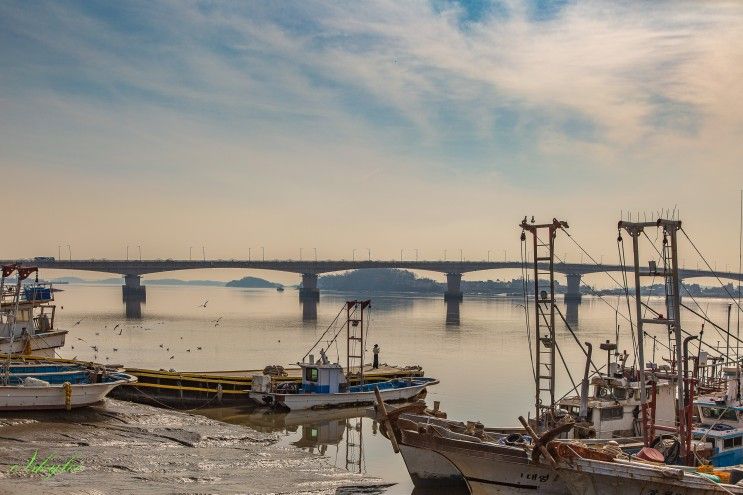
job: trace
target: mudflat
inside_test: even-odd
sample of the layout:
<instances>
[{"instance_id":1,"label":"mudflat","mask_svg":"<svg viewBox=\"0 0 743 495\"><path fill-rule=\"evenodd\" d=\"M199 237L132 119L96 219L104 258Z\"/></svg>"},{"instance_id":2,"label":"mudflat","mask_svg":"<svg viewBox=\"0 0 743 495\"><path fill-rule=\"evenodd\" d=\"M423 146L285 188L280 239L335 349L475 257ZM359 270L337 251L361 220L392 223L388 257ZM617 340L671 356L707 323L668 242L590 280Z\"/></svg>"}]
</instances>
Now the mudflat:
<instances>
[{"instance_id":1,"label":"mudflat","mask_svg":"<svg viewBox=\"0 0 743 495\"><path fill-rule=\"evenodd\" d=\"M132 493L141 494L271 494L382 493L387 485L377 479L353 474L330 465L322 456L279 444L276 434L258 432L245 426L227 424L199 415L108 399L99 405L71 411L2 413L0 417L0 494L94 494L99 495Z\"/></svg>"}]
</instances>

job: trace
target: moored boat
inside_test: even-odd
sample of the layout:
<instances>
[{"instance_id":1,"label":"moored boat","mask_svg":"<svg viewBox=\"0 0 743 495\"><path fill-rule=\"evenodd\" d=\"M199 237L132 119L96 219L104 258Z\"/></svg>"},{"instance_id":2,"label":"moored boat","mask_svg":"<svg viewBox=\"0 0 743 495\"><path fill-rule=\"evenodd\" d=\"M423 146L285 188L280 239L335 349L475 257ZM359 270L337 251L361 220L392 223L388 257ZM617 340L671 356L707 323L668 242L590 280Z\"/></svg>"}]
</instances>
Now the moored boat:
<instances>
[{"instance_id":1,"label":"moored boat","mask_svg":"<svg viewBox=\"0 0 743 495\"><path fill-rule=\"evenodd\" d=\"M38 282L38 268L13 265L2 265L2 276L0 280L0 353L34 355L44 357L54 357L56 349L64 346L67 331L55 328L56 305L54 303L54 290L52 284ZM33 273L37 273L37 281L23 286L23 282ZM5 279L9 277L16 272L16 282L8 285Z\"/></svg>"},{"instance_id":2,"label":"moored boat","mask_svg":"<svg viewBox=\"0 0 743 495\"><path fill-rule=\"evenodd\" d=\"M371 405L375 402L374 387L378 388L384 400L390 402L409 400L419 396L427 387L439 383L436 379L421 377L400 378L376 383L364 383L357 385L348 385L342 367L336 363L298 363L303 372L302 384L285 386L281 389L274 388L270 376L263 375L253 379L253 386L249 394L251 398L259 404L290 411Z\"/></svg>"},{"instance_id":3,"label":"moored boat","mask_svg":"<svg viewBox=\"0 0 743 495\"><path fill-rule=\"evenodd\" d=\"M331 324L297 364L301 370L302 384L283 383L275 385L270 375L254 375L249 396L258 404L289 411L370 405L375 402L375 390L387 401L393 402L413 399L423 393L427 387L439 383L436 379L421 377L400 378L372 383L365 382L364 370L365 342L368 330L368 310L372 301L361 301L353 300L346 303ZM347 350L346 373L339 363L331 363L326 354L324 348L320 348L320 359L316 362L312 353L327 335L326 349L336 343L339 335L346 332L346 346ZM346 320L344 324L334 327L344 309L346 313ZM350 384L354 370L358 370L357 384Z\"/></svg>"},{"instance_id":4,"label":"moored boat","mask_svg":"<svg viewBox=\"0 0 743 495\"><path fill-rule=\"evenodd\" d=\"M83 363L70 363L48 362L35 360L31 362L12 359L4 362L0 368L2 379L0 386L0 410L5 411L30 410L69 409L91 405L103 400L111 390L121 385L133 382L137 379L127 374L108 370L102 366L96 366Z\"/></svg>"}]
</instances>

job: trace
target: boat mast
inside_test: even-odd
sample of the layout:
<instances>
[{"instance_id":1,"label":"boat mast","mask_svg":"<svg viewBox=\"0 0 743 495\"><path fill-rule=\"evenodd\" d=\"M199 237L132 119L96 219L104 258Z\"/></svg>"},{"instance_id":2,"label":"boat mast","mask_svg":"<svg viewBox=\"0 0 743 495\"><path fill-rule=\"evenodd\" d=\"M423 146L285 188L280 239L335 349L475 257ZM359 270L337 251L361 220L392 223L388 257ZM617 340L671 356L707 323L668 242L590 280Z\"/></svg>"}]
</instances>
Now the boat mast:
<instances>
[{"instance_id":1,"label":"boat mast","mask_svg":"<svg viewBox=\"0 0 743 495\"><path fill-rule=\"evenodd\" d=\"M628 232L633 241L634 270L637 331L637 348L639 363L640 398L643 428L643 439L647 446L653 438L656 426L651 423L648 411L645 377L644 344L644 324L661 324L666 326L669 332L674 334L677 395L678 434L681 447L680 458L685 459L688 452L691 429L687 422L685 383L685 364L683 360L683 349L680 310L680 281L678 271L677 233L681 226L681 222L675 220L659 219L655 222L642 222L620 221L617 227ZM661 317L648 319L642 317L641 276L660 276L665 278L667 318ZM646 227L663 228L663 270L659 274L656 268L641 274L639 264L639 237Z\"/></svg>"},{"instance_id":2,"label":"boat mast","mask_svg":"<svg viewBox=\"0 0 743 495\"><path fill-rule=\"evenodd\" d=\"M359 368L358 375L360 384L364 385L364 356L365 352L364 319L365 310L370 306L371 300L358 301L357 299L346 303L347 321L346 325L347 331L347 362L346 371L349 382L352 375L352 365L355 360L358 364ZM356 345L351 342L358 342L359 346L358 354L354 354Z\"/></svg>"},{"instance_id":3,"label":"boat mast","mask_svg":"<svg viewBox=\"0 0 743 495\"><path fill-rule=\"evenodd\" d=\"M555 317L556 311L554 275L554 242L557 230L569 227L567 222L555 220L548 224L527 223L526 216L521 223L522 232L521 241L526 242L526 231L532 234L535 311L535 397L536 421L537 429L546 427L549 420L554 416L555 394L555 353L556 349L555 332ZM547 275L549 286L545 287L540 285L540 275ZM543 270L546 262L547 270Z\"/></svg>"}]
</instances>

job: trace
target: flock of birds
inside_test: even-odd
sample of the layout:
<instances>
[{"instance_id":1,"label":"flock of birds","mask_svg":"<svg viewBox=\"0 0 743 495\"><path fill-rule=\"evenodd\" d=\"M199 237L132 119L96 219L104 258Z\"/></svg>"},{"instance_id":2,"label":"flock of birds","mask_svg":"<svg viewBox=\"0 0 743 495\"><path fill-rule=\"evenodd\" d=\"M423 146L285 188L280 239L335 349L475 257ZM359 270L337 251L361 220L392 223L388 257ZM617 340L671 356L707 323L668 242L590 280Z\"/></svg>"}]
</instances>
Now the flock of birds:
<instances>
[{"instance_id":1,"label":"flock of birds","mask_svg":"<svg viewBox=\"0 0 743 495\"><path fill-rule=\"evenodd\" d=\"M112 328L110 335L117 336L121 336L125 330L129 330L139 328L148 331L153 329L142 325L117 323ZM99 352L104 348L99 344L94 345L80 337L76 337L76 340L85 343L94 353L93 361L97 361ZM161 343L158 348L170 354L168 360L173 360L177 354L171 354L171 348ZM223 319L223 316L220 316L214 320L210 320L210 323L217 327ZM206 308L209 301L205 300L203 303L198 305L199 308ZM72 327L79 326L84 319L80 319L73 324ZM112 352L118 352L119 348L112 346ZM194 350L199 351L203 350L202 346L197 346ZM184 352L191 353L192 348L186 348ZM154 325L163 324L165 321L157 321ZM100 336L102 332L96 331L94 336ZM110 360L111 356L104 356L106 361ZM108 325L104 325L104 330L108 330ZM71 350L75 350L75 345L71 345ZM77 354L71 359L77 359ZM178 339L183 340L182 335Z\"/></svg>"}]
</instances>

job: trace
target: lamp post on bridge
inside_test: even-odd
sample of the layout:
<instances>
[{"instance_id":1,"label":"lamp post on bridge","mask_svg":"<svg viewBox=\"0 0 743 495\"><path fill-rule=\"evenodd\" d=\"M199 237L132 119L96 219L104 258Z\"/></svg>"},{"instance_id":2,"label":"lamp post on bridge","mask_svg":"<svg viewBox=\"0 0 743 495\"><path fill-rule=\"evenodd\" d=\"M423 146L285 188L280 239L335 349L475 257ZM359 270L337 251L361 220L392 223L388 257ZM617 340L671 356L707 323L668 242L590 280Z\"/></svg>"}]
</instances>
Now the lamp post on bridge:
<instances>
[{"instance_id":1,"label":"lamp post on bridge","mask_svg":"<svg viewBox=\"0 0 743 495\"><path fill-rule=\"evenodd\" d=\"M417 247L415 250L415 260L417 263L418 259L418 253L419 251Z\"/></svg>"},{"instance_id":2,"label":"lamp post on bridge","mask_svg":"<svg viewBox=\"0 0 743 495\"><path fill-rule=\"evenodd\" d=\"M487 261L490 262L491 254L491 250L488 250L487 253Z\"/></svg>"},{"instance_id":3,"label":"lamp post on bridge","mask_svg":"<svg viewBox=\"0 0 743 495\"><path fill-rule=\"evenodd\" d=\"M355 255L356 249L354 249L356 248L352 249L352 261L355 261Z\"/></svg>"},{"instance_id":4,"label":"lamp post on bridge","mask_svg":"<svg viewBox=\"0 0 743 495\"><path fill-rule=\"evenodd\" d=\"M189 261L192 261L192 251L193 247L191 246L189 246Z\"/></svg>"},{"instance_id":5,"label":"lamp post on bridge","mask_svg":"<svg viewBox=\"0 0 743 495\"><path fill-rule=\"evenodd\" d=\"M69 259L71 262L71 247L68 243L67 248L68 246Z\"/></svg>"},{"instance_id":6,"label":"lamp post on bridge","mask_svg":"<svg viewBox=\"0 0 743 495\"><path fill-rule=\"evenodd\" d=\"M462 248L459 249L460 253L460 262L463 262L463 252Z\"/></svg>"},{"instance_id":7,"label":"lamp post on bridge","mask_svg":"<svg viewBox=\"0 0 743 495\"><path fill-rule=\"evenodd\" d=\"M401 249L400 252L400 260L402 263L403 259L403 249Z\"/></svg>"},{"instance_id":8,"label":"lamp post on bridge","mask_svg":"<svg viewBox=\"0 0 743 495\"><path fill-rule=\"evenodd\" d=\"M313 248L314 252L314 261L316 262L318 261L317 256L317 248L315 248L317 247Z\"/></svg>"},{"instance_id":9,"label":"lamp post on bridge","mask_svg":"<svg viewBox=\"0 0 743 495\"><path fill-rule=\"evenodd\" d=\"M249 262L252 261L251 256L252 256L251 253L251 249L253 248L249 247Z\"/></svg>"},{"instance_id":10,"label":"lamp post on bridge","mask_svg":"<svg viewBox=\"0 0 743 495\"><path fill-rule=\"evenodd\" d=\"M126 245L126 259L128 262L129 258L129 245Z\"/></svg>"},{"instance_id":11,"label":"lamp post on bridge","mask_svg":"<svg viewBox=\"0 0 743 495\"><path fill-rule=\"evenodd\" d=\"M367 248L368 254L368 260L371 261L371 252L370 248Z\"/></svg>"},{"instance_id":12,"label":"lamp post on bridge","mask_svg":"<svg viewBox=\"0 0 743 495\"><path fill-rule=\"evenodd\" d=\"M138 245L139 259L140 263L142 260L142 258L141 245Z\"/></svg>"},{"instance_id":13,"label":"lamp post on bridge","mask_svg":"<svg viewBox=\"0 0 743 495\"><path fill-rule=\"evenodd\" d=\"M302 249L300 246L299 251L299 261L302 261Z\"/></svg>"},{"instance_id":14,"label":"lamp post on bridge","mask_svg":"<svg viewBox=\"0 0 743 495\"><path fill-rule=\"evenodd\" d=\"M445 248L443 251L443 261L446 261L447 257L447 251Z\"/></svg>"},{"instance_id":15,"label":"lamp post on bridge","mask_svg":"<svg viewBox=\"0 0 743 495\"><path fill-rule=\"evenodd\" d=\"M58 245L58 255L57 259L60 260L61 258L61 245Z\"/></svg>"},{"instance_id":16,"label":"lamp post on bridge","mask_svg":"<svg viewBox=\"0 0 743 495\"><path fill-rule=\"evenodd\" d=\"M265 250L263 246L261 246L262 254L262 261L265 261Z\"/></svg>"},{"instance_id":17,"label":"lamp post on bridge","mask_svg":"<svg viewBox=\"0 0 743 495\"><path fill-rule=\"evenodd\" d=\"M202 246L202 251L203 261L207 260L206 259L205 250L205 246Z\"/></svg>"}]
</instances>

